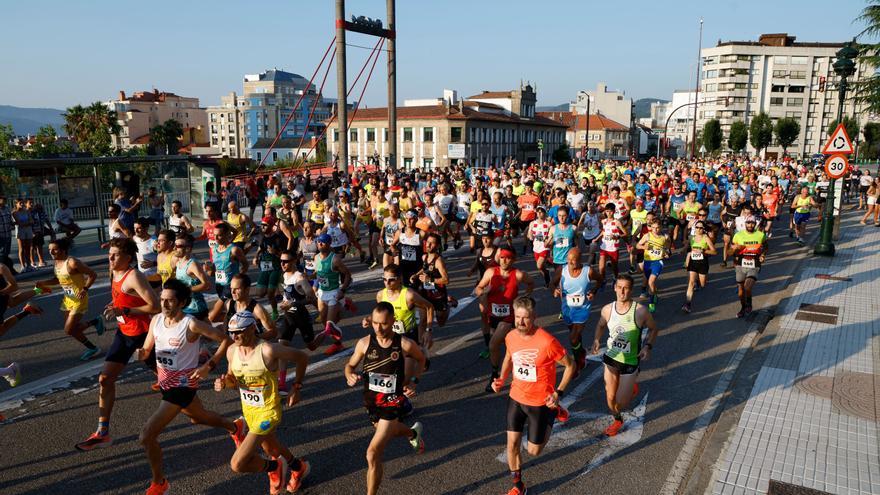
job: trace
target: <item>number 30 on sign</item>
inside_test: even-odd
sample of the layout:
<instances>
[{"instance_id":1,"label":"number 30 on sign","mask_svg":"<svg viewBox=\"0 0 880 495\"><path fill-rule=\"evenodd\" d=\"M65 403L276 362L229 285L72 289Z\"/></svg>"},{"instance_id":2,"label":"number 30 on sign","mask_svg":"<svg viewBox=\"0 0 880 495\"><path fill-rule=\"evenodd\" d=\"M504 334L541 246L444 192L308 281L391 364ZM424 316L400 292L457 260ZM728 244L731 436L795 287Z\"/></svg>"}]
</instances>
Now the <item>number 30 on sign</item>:
<instances>
[{"instance_id":1,"label":"number 30 on sign","mask_svg":"<svg viewBox=\"0 0 880 495\"><path fill-rule=\"evenodd\" d=\"M848 169L848 162L846 156L841 154L834 154L827 159L825 163L825 171L830 179L838 179L844 176Z\"/></svg>"}]
</instances>

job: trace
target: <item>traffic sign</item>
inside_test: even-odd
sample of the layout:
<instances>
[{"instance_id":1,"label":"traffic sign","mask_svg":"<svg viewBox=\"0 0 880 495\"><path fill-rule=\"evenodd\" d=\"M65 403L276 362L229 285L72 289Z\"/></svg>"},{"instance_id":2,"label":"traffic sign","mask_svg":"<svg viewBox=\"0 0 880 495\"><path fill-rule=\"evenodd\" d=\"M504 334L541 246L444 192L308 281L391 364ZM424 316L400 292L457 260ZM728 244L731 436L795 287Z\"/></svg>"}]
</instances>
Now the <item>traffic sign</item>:
<instances>
[{"instance_id":1,"label":"traffic sign","mask_svg":"<svg viewBox=\"0 0 880 495\"><path fill-rule=\"evenodd\" d=\"M844 176L848 169L848 161L845 155L841 154L834 154L827 159L825 163L825 171L830 179L838 179Z\"/></svg>"},{"instance_id":2,"label":"traffic sign","mask_svg":"<svg viewBox=\"0 0 880 495\"><path fill-rule=\"evenodd\" d=\"M822 150L822 154L850 154L854 152L854 148L843 123L840 123L831 135Z\"/></svg>"},{"instance_id":3,"label":"traffic sign","mask_svg":"<svg viewBox=\"0 0 880 495\"><path fill-rule=\"evenodd\" d=\"M538 144L537 142L538 148L539 150L543 150L544 146L543 140L538 140Z\"/></svg>"}]
</instances>

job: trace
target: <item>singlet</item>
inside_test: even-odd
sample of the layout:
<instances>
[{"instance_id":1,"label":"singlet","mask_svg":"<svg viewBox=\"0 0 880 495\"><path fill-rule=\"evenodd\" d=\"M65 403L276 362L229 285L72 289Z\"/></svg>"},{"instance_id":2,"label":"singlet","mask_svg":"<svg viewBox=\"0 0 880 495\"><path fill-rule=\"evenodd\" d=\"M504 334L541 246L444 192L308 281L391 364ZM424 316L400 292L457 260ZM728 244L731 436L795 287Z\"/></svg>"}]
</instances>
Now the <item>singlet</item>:
<instances>
[{"instance_id":1,"label":"singlet","mask_svg":"<svg viewBox=\"0 0 880 495\"><path fill-rule=\"evenodd\" d=\"M795 200L795 204L796 212L803 214L810 213L812 206L812 198L809 196L805 197L799 196Z\"/></svg>"},{"instance_id":2,"label":"singlet","mask_svg":"<svg viewBox=\"0 0 880 495\"><path fill-rule=\"evenodd\" d=\"M309 214L309 218L311 221L319 226L324 226L324 213L325 207L323 202L312 200L308 206Z\"/></svg>"},{"instance_id":3,"label":"singlet","mask_svg":"<svg viewBox=\"0 0 880 495\"><path fill-rule=\"evenodd\" d=\"M496 259L498 248L493 246L490 255L487 256L483 254L485 250L481 247L478 253L478 270L481 278L486 270L498 266Z\"/></svg>"},{"instance_id":4,"label":"singlet","mask_svg":"<svg viewBox=\"0 0 880 495\"><path fill-rule=\"evenodd\" d=\"M301 272L297 271L292 273L288 272L284 272L282 276L282 295L284 300L293 304L288 308L288 312L297 312L306 310L306 294L302 293L298 288L298 282L305 280L305 276Z\"/></svg>"},{"instance_id":5,"label":"singlet","mask_svg":"<svg viewBox=\"0 0 880 495\"><path fill-rule=\"evenodd\" d=\"M632 228L631 233L634 235L641 231L641 228L645 223L647 219L648 210L644 210L640 211L636 209L630 212L630 216L632 220Z\"/></svg>"},{"instance_id":6,"label":"singlet","mask_svg":"<svg viewBox=\"0 0 880 495\"><path fill-rule=\"evenodd\" d=\"M711 243L708 237L704 236L702 240L697 240L696 237L690 237L690 244L691 250L689 253L690 260L697 262L706 262L706 258L707 254L705 252L709 247Z\"/></svg>"},{"instance_id":7,"label":"singlet","mask_svg":"<svg viewBox=\"0 0 880 495\"><path fill-rule=\"evenodd\" d=\"M708 212L707 218L709 222L716 224L721 223L721 213L723 205L720 203L713 203L708 204L707 208Z\"/></svg>"},{"instance_id":8,"label":"singlet","mask_svg":"<svg viewBox=\"0 0 880 495\"><path fill-rule=\"evenodd\" d=\"M313 273L315 269L315 257L318 252L317 242L315 238L308 239L304 237L299 241L299 251L302 255L303 261L303 266L306 273Z\"/></svg>"},{"instance_id":9,"label":"singlet","mask_svg":"<svg viewBox=\"0 0 880 495\"><path fill-rule=\"evenodd\" d=\"M671 203L669 215L672 218L679 219L678 208L679 205L685 202L686 198L684 194L680 194L678 195L671 195L669 199Z\"/></svg>"},{"instance_id":10,"label":"singlet","mask_svg":"<svg viewBox=\"0 0 880 495\"><path fill-rule=\"evenodd\" d=\"M382 228L385 245L389 247L393 244L394 240L394 236L397 231L401 229L399 218L386 217L383 223Z\"/></svg>"},{"instance_id":11,"label":"singlet","mask_svg":"<svg viewBox=\"0 0 880 495\"><path fill-rule=\"evenodd\" d=\"M489 286L489 292L487 298L489 314L493 317L511 321L513 317L512 305L513 301L518 295L517 269L511 268L509 274L505 277L501 272L501 267L494 267Z\"/></svg>"},{"instance_id":12,"label":"singlet","mask_svg":"<svg viewBox=\"0 0 880 495\"><path fill-rule=\"evenodd\" d=\"M411 334L415 331L416 321L416 312L408 306L406 299L409 289L406 287L402 287L397 297L393 299L389 298L388 289L382 289L381 296L382 302L389 302L394 308L395 321L393 327L394 332L400 334Z\"/></svg>"},{"instance_id":13,"label":"singlet","mask_svg":"<svg viewBox=\"0 0 880 495\"><path fill-rule=\"evenodd\" d=\"M233 355L229 368L238 383L242 408L245 417L252 416L267 420L266 416L281 418L281 404L278 392L278 373L268 369L263 359L262 350L263 341L259 341L250 355L244 359L241 355L241 347L236 347L233 351Z\"/></svg>"},{"instance_id":14,"label":"singlet","mask_svg":"<svg viewBox=\"0 0 880 495\"><path fill-rule=\"evenodd\" d=\"M690 222L696 219L697 213L701 207L698 203L690 204L686 202L682 205L680 212L684 215L684 220Z\"/></svg>"},{"instance_id":15,"label":"singlet","mask_svg":"<svg viewBox=\"0 0 880 495\"><path fill-rule=\"evenodd\" d=\"M473 229L474 227L474 235L479 236L491 236L493 233L493 222L495 215L490 212L484 212L481 210L474 214Z\"/></svg>"},{"instance_id":16,"label":"singlet","mask_svg":"<svg viewBox=\"0 0 880 495\"><path fill-rule=\"evenodd\" d=\"M56 262L54 268L55 275L66 297L75 297L78 292L84 289L85 283L85 276L79 272L71 274L69 271L68 262L70 257L62 261L60 265ZM4 278L3 280L3 287L7 286ZM87 294L86 297L83 301L87 301Z\"/></svg>"},{"instance_id":17,"label":"singlet","mask_svg":"<svg viewBox=\"0 0 880 495\"><path fill-rule=\"evenodd\" d=\"M185 229L182 225L183 213L178 216L173 214L169 216L168 221L169 229L177 235L184 233Z\"/></svg>"},{"instance_id":18,"label":"singlet","mask_svg":"<svg viewBox=\"0 0 880 495\"><path fill-rule=\"evenodd\" d=\"M609 252L614 252L618 251L620 242L619 237L624 234L619 228L616 220L607 219L603 219L602 224L602 237L600 243L600 249Z\"/></svg>"},{"instance_id":19,"label":"singlet","mask_svg":"<svg viewBox=\"0 0 880 495\"><path fill-rule=\"evenodd\" d=\"M221 220L211 220L207 219L204 221L203 228L204 232L208 241L209 251L210 253L217 246L216 235L216 226L223 221Z\"/></svg>"},{"instance_id":20,"label":"singlet","mask_svg":"<svg viewBox=\"0 0 880 495\"><path fill-rule=\"evenodd\" d=\"M234 214L228 212L226 221L236 232L236 234L232 241L234 243L238 242L242 243L245 242L246 234L245 228L247 225L245 221L246 216L242 213Z\"/></svg>"},{"instance_id":21,"label":"singlet","mask_svg":"<svg viewBox=\"0 0 880 495\"><path fill-rule=\"evenodd\" d=\"M589 266L582 266L580 274L576 277L571 275L568 265L567 264L562 268L561 286L563 305L573 308L584 308L589 312L591 302L587 300L586 295L590 287Z\"/></svg>"},{"instance_id":22,"label":"singlet","mask_svg":"<svg viewBox=\"0 0 880 495\"><path fill-rule=\"evenodd\" d=\"M644 251L644 257L645 261L653 261L662 260L664 256L667 237L665 234L657 235L653 234L653 232L649 232L646 234L648 239L646 248Z\"/></svg>"},{"instance_id":23,"label":"singlet","mask_svg":"<svg viewBox=\"0 0 880 495\"><path fill-rule=\"evenodd\" d=\"M553 230L553 239L552 256L554 264L562 264L566 263L568 253L574 245L575 237L575 228L570 224L565 225L561 224L557 224Z\"/></svg>"},{"instance_id":24,"label":"singlet","mask_svg":"<svg viewBox=\"0 0 880 495\"><path fill-rule=\"evenodd\" d=\"M746 229L738 232L733 236L732 243L745 247L735 254L736 264L744 268L756 268L760 267L760 262L759 257L763 249L763 245L766 235L763 231L756 231L749 233Z\"/></svg>"},{"instance_id":25,"label":"singlet","mask_svg":"<svg viewBox=\"0 0 880 495\"><path fill-rule=\"evenodd\" d=\"M439 194L434 197L434 204L438 206L439 212L444 215L448 215L452 213L451 208L454 202L454 197L450 194L445 195Z\"/></svg>"},{"instance_id":26,"label":"singlet","mask_svg":"<svg viewBox=\"0 0 880 495\"><path fill-rule=\"evenodd\" d=\"M156 237L148 237L146 240L134 235L133 240L135 241L137 248L136 256L138 269L148 277L148 279L155 279L157 275L157 265L149 268L142 268L141 263L145 261L152 262L156 262L158 256L155 250Z\"/></svg>"},{"instance_id":27,"label":"singlet","mask_svg":"<svg viewBox=\"0 0 880 495\"><path fill-rule=\"evenodd\" d=\"M632 300L629 309L621 315L617 310L617 301L611 303L611 314L607 323L609 333L607 344L606 356L615 361L628 365L639 365L638 356L641 345L641 328L636 324L635 317L638 304Z\"/></svg>"},{"instance_id":28,"label":"singlet","mask_svg":"<svg viewBox=\"0 0 880 495\"><path fill-rule=\"evenodd\" d=\"M494 216L492 226L493 230L497 231L504 230L506 224L508 211L506 206L502 204L498 205L493 204L489 207Z\"/></svg>"},{"instance_id":29,"label":"singlet","mask_svg":"<svg viewBox=\"0 0 880 495\"><path fill-rule=\"evenodd\" d=\"M319 261L316 257L315 263L316 277L319 289L323 291L330 291L338 289L340 286L340 273L332 269L332 266L335 253L331 252L326 255L323 255Z\"/></svg>"},{"instance_id":30,"label":"singlet","mask_svg":"<svg viewBox=\"0 0 880 495\"><path fill-rule=\"evenodd\" d=\"M405 358L402 347L402 336L398 334L393 334L391 345L387 348L380 346L374 333L370 333L367 351L364 356L363 366L364 382L364 399L366 407L397 407L402 405L403 399L403 384L405 377Z\"/></svg>"},{"instance_id":31,"label":"singlet","mask_svg":"<svg viewBox=\"0 0 880 495\"><path fill-rule=\"evenodd\" d=\"M435 300L445 301L447 297L447 287L443 284L435 283L433 280L440 278L441 274L436 267L436 261L442 257L438 254L435 254L433 260L429 261L428 260L432 253L425 253L422 258L422 270L430 280L422 283L422 287L421 294L428 300Z\"/></svg>"},{"instance_id":32,"label":"singlet","mask_svg":"<svg viewBox=\"0 0 880 495\"><path fill-rule=\"evenodd\" d=\"M174 255L171 252L167 253L161 253L157 254L157 272L159 275L163 284L174 276L174 268L172 265Z\"/></svg>"},{"instance_id":33,"label":"singlet","mask_svg":"<svg viewBox=\"0 0 880 495\"><path fill-rule=\"evenodd\" d=\"M212 248L212 259L215 266L215 284L223 286L229 286L232 277L239 273L240 266L237 261L231 259L231 254L234 248L232 244L222 251L219 250L219 246Z\"/></svg>"},{"instance_id":34,"label":"singlet","mask_svg":"<svg viewBox=\"0 0 880 495\"><path fill-rule=\"evenodd\" d=\"M175 278L181 281L185 284L192 287L201 283L197 278L192 276L188 273L188 269L195 260L191 258L185 261L182 260L178 262L175 272ZM207 311L207 305L204 296L201 292L192 291L190 303L182 310L186 314L198 314Z\"/></svg>"},{"instance_id":35,"label":"singlet","mask_svg":"<svg viewBox=\"0 0 880 495\"><path fill-rule=\"evenodd\" d=\"M584 213L584 221L583 238L586 240L591 241L597 237L601 233L600 226L601 223L598 214Z\"/></svg>"},{"instance_id":36,"label":"singlet","mask_svg":"<svg viewBox=\"0 0 880 495\"><path fill-rule=\"evenodd\" d=\"M326 232L331 238L331 248L338 248L343 247L347 245L349 241L347 235L338 222L334 224L329 222L326 225Z\"/></svg>"},{"instance_id":37,"label":"singlet","mask_svg":"<svg viewBox=\"0 0 880 495\"><path fill-rule=\"evenodd\" d=\"M532 235L533 241L533 250L536 254L545 253L548 249L545 243L550 231L552 224L549 219L542 221L535 219L529 224L529 230Z\"/></svg>"},{"instance_id":38,"label":"singlet","mask_svg":"<svg viewBox=\"0 0 880 495\"><path fill-rule=\"evenodd\" d=\"M122 289L122 285L127 277L131 274L132 270L130 267L123 276L118 281L113 279L116 277L111 273L111 288L112 302L114 307L119 309L134 308L146 305L146 302L138 295L133 295L125 293ZM117 315L118 328L120 332L129 337L135 337L147 333L149 329L150 319L150 315L143 314Z\"/></svg>"},{"instance_id":39,"label":"singlet","mask_svg":"<svg viewBox=\"0 0 880 495\"><path fill-rule=\"evenodd\" d=\"M407 266L403 271L409 271L414 273L418 270L417 265L422 255L422 240L418 230L412 235L407 235L405 230L401 230L399 237L400 261L401 267Z\"/></svg>"},{"instance_id":40,"label":"singlet","mask_svg":"<svg viewBox=\"0 0 880 495\"><path fill-rule=\"evenodd\" d=\"M198 380L190 380L190 376L195 369L199 367L199 359L200 347L198 339L191 343L187 338L188 329L192 319L192 315L184 315L180 321L171 327L166 326L166 318L162 313L153 317L150 324L155 341L155 351L159 385L162 390L167 390L178 387L197 389L199 385Z\"/></svg>"}]
</instances>

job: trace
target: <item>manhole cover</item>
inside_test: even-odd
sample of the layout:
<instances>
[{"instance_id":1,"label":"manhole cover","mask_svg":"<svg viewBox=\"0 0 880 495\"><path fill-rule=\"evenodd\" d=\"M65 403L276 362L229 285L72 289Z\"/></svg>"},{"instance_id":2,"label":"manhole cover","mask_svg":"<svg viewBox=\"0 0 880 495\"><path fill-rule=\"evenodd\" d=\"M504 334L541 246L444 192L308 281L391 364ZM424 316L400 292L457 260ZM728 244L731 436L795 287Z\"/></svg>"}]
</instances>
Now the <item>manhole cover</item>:
<instances>
[{"instance_id":1,"label":"manhole cover","mask_svg":"<svg viewBox=\"0 0 880 495\"><path fill-rule=\"evenodd\" d=\"M834 382L833 378L822 376L809 376L797 380L795 386L801 391L820 397L831 399Z\"/></svg>"},{"instance_id":2,"label":"manhole cover","mask_svg":"<svg viewBox=\"0 0 880 495\"><path fill-rule=\"evenodd\" d=\"M832 495L827 492L779 481L770 479L767 495Z\"/></svg>"}]
</instances>

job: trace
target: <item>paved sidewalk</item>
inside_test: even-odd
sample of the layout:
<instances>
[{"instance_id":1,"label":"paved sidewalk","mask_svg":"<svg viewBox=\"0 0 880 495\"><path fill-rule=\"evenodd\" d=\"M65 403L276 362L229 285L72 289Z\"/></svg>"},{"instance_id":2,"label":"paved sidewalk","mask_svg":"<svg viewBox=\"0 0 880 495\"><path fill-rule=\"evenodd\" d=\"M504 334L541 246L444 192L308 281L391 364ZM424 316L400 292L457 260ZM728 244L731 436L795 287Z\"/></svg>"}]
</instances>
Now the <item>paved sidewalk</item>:
<instances>
[{"instance_id":1,"label":"paved sidewalk","mask_svg":"<svg viewBox=\"0 0 880 495\"><path fill-rule=\"evenodd\" d=\"M776 493L820 493L868 495L880 493L880 439L878 435L880 414L880 306L880 228L859 226L851 217L845 219L835 258L815 257L805 262L791 296L782 302L773 323L778 329L738 423L715 467L709 492L713 494L766 494L772 480L816 490Z\"/></svg>"}]
</instances>

